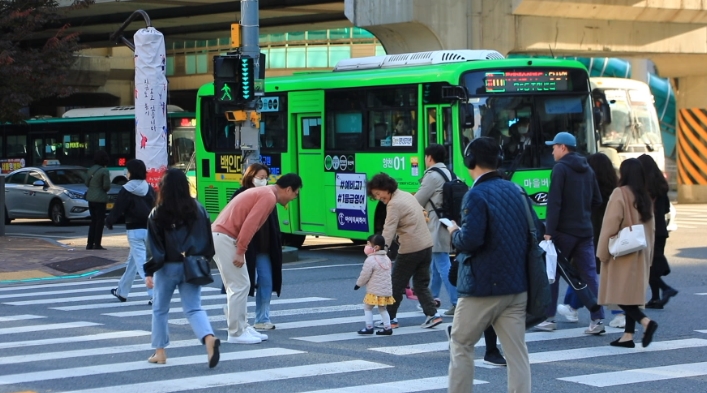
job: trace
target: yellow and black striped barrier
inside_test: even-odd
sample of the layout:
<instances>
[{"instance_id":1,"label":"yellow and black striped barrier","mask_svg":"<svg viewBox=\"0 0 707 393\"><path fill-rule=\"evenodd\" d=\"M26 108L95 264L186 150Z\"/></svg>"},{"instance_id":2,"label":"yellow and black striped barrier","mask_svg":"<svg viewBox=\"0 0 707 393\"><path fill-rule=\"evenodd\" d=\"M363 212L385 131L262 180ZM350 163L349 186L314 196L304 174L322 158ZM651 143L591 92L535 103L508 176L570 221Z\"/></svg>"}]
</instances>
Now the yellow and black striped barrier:
<instances>
[{"instance_id":1,"label":"yellow and black striped barrier","mask_svg":"<svg viewBox=\"0 0 707 393\"><path fill-rule=\"evenodd\" d=\"M685 203L702 203L707 202L707 109L693 108L689 109L680 109L678 115L677 146L677 180L679 201Z\"/></svg>"}]
</instances>

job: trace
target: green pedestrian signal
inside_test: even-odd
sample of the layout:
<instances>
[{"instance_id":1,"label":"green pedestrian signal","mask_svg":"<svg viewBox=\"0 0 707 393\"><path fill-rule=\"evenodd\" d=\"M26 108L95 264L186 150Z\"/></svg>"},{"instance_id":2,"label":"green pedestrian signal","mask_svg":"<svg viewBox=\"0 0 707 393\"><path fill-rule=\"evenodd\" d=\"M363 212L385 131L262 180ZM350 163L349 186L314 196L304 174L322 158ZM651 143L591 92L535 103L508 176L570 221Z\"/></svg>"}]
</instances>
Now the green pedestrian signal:
<instances>
[{"instance_id":1,"label":"green pedestrian signal","mask_svg":"<svg viewBox=\"0 0 707 393\"><path fill-rule=\"evenodd\" d=\"M222 101L232 101L231 88L227 85L229 84L224 83L222 88L221 89L222 95L220 99Z\"/></svg>"},{"instance_id":2,"label":"green pedestrian signal","mask_svg":"<svg viewBox=\"0 0 707 393\"><path fill-rule=\"evenodd\" d=\"M254 84L255 78L255 74L254 59L235 53L237 54L233 54L214 56L214 94L219 103L235 105L243 105L255 98Z\"/></svg>"}]
</instances>

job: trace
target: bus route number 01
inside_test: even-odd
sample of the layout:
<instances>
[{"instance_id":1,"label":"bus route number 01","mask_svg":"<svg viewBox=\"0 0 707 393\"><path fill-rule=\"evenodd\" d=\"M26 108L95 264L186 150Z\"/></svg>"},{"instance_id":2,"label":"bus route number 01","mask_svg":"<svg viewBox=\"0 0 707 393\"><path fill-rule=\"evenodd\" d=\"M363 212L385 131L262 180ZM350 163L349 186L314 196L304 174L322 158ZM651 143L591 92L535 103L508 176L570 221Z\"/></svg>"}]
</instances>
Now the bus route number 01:
<instances>
[{"instance_id":1,"label":"bus route number 01","mask_svg":"<svg viewBox=\"0 0 707 393\"><path fill-rule=\"evenodd\" d=\"M405 157L401 157L397 156L393 158L383 158L383 168L386 169L391 168L389 169L400 170L405 170Z\"/></svg>"}]
</instances>

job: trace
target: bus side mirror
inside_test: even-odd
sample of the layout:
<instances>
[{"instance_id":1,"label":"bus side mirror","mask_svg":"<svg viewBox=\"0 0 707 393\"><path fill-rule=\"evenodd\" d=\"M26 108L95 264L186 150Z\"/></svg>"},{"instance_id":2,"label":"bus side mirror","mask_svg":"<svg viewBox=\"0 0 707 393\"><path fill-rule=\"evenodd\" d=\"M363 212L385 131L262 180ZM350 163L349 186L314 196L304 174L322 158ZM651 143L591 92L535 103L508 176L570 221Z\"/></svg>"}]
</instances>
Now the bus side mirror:
<instances>
[{"instance_id":1,"label":"bus side mirror","mask_svg":"<svg viewBox=\"0 0 707 393\"><path fill-rule=\"evenodd\" d=\"M473 104L461 103L460 101L459 118L460 129L469 129L474 127L474 108Z\"/></svg>"}]
</instances>

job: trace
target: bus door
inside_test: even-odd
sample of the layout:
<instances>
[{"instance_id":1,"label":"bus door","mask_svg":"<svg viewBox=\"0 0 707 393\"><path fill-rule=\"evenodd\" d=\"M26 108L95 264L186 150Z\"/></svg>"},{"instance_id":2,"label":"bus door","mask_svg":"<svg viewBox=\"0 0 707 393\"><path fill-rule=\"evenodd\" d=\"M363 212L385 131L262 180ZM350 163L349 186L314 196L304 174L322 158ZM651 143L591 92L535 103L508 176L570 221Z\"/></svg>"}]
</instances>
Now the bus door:
<instances>
[{"instance_id":1,"label":"bus door","mask_svg":"<svg viewBox=\"0 0 707 393\"><path fill-rule=\"evenodd\" d=\"M445 146L448 158L446 164L451 169L453 168L450 164L453 150L452 147L453 136L452 123L452 109L450 105L445 104L439 105L426 105L424 108L425 117L424 118L424 125L426 129L424 147L434 144L439 144Z\"/></svg>"},{"instance_id":2,"label":"bus door","mask_svg":"<svg viewBox=\"0 0 707 393\"><path fill-rule=\"evenodd\" d=\"M324 175L323 171L324 161L322 130L322 113L299 113L292 115L296 118L297 130L297 172L303 180L303 185L296 203L299 204L300 231L319 233L325 233L325 208Z\"/></svg>"}]
</instances>

